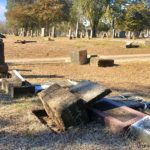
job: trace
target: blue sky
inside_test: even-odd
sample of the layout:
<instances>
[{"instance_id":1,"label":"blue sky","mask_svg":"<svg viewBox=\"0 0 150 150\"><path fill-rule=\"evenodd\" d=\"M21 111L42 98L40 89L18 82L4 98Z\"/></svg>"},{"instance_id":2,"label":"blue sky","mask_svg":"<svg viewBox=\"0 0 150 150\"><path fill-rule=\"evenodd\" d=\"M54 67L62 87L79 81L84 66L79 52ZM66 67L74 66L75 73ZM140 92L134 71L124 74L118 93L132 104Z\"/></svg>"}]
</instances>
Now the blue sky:
<instances>
[{"instance_id":1,"label":"blue sky","mask_svg":"<svg viewBox=\"0 0 150 150\"><path fill-rule=\"evenodd\" d=\"M4 14L6 10L6 0L0 0L0 21L5 21L5 17Z\"/></svg>"}]
</instances>

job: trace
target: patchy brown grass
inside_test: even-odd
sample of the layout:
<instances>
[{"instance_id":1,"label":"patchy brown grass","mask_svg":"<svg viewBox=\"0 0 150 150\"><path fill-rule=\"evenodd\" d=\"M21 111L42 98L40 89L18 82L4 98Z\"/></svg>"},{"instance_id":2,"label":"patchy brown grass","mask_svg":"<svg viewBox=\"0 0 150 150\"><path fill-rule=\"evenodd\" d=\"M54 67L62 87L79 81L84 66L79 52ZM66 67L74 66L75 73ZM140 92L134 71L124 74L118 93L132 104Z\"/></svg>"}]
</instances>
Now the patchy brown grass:
<instances>
[{"instance_id":1,"label":"patchy brown grass","mask_svg":"<svg viewBox=\"0 0 150 150\"><path fill-rule=\"evenodd\" d=\"M150 150L149 146L137 140L132 139L125 136L119 136L111 134L108 129L101 125L99 121L91 123L87 125L78 127L71 129L64 133L59 135L53 133L45 126L39 122L32 113L33 108L34 109L43 107L37 96L28 98L24 97L16 100L13 100L1 91L0 94L0 150L28 149L32 149L71 150L108 150L112 149L119 150L124 150L128 149L135 150L139 149ZM80 80L80 79L96 81L112 89L114 94L119 94L123 92L132 92L142 96L148 100L150 99L150 62L134 62L130 63L122 64L118 66L104 68L92 67L88 65L80 66L69 64L50 64L22 65L10 66L10 70L17 69L26 79L32 83L42 83L48 81L71 79ZM29 58L68 56L72 49L85 48L91 53L97 53L103 55L137 54L144 53L149 53L149 47L142 47L138 49L127 49L123 48L125 42L96 39L88 40L84 39L80 41L78 40L70 40L63 38L59 38L52 42L44 41L40 38L29 38L29 40L37 40L37 43L27 44L23 45L19 44L14 44L14 41L21 38L15 37L9 37L5 40L6 54L6 59Z\"/></svg>"},{"instance_id":2,"label":"patchy brown grass","mask_svg":"<svg viewBox=\"0 0 150 150\"><path fill-rule=\"evenodd\" d=\"M88 66L90 65L80 66L69 64L54 64L26 65L22 65L12 66L11 69L17 69L21 71L21 75L22 73L26 79L34 83L40 83L45 82L49 80L56 80L54 79L60 80L65 79L86 80L90 80L102 83L115 91L122 92L128 92L130 91L142 96L150 98L150 92L149 94L150 84L150 62L133 62L135 63L130 63L122 64L118 66L102 68L94 67Z\"/></svg>"},{"instance_id":3,"label":"patchy brown grass","mask_svg":"<svg viewBox=\"0 0 150 150\"><path fill-rule=\"evenodd\" d=\"M131 49L127 49L124 47L126 42L126 40L122 40L102 39L90 39L92 40L84 39L70 40L66 38L57 38L53 40L55 41L44 41L44 38L30 38L16 37L8 36L8 38L4 40L5 44L5 51L6 59L15 59L24 58L39 58L58 57L64 57L69 56L72 50L77 49L87 49L89 53L103 55L114 55L133 54L146 54L150 53L150 48L145 46L141 46L140 48ZM19 44L15 44L13 43L17 40L26 40L37 41L37 43Z\"/></svg>"}]
</instances>

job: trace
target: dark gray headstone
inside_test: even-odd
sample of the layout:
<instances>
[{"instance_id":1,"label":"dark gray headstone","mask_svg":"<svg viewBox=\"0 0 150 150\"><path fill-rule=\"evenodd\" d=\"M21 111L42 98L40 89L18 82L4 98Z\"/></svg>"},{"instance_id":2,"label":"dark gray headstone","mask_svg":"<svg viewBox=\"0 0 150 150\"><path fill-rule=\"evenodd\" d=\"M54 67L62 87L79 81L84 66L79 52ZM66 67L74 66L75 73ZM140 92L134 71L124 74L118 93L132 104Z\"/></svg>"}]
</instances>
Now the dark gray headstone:
<instances>
[{"instance_id":1,"label":"dark gray headstone","mask_svg":"<svg viewBox=\"0 0 150 150\"><path fill-rule=\"evenodd\" d=\"M126 38L126 32L125 31L121 31L120 33L119 31L119 38Z\"/></svg>"}]
</instances>

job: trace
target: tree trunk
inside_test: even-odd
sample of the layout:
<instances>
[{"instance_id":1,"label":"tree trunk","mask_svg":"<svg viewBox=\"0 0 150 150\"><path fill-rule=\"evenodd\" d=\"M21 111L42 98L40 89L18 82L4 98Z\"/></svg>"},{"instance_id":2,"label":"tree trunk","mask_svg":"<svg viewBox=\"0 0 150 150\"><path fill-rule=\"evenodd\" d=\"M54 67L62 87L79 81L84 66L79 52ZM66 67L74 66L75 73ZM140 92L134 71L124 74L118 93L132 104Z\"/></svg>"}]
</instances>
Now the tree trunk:
<instances>
[{"instance_id":1,"label":"tree trunk","mask_svg":"<svg viewBox=\"0 0 150 150\"><path fill-rule=\"evenodd\" d=\"M76 36L75 34L76 38L79 38L79 22L77 20L76 29Z\"/></svg>"},{"instance_id":2,"label":"tree trunk","mask_svg":"<svg viewBox=\"0 0 150 150\"><path fill-rule=\"evenodd\" d=\"M92 30L92 38L94 38L98 36L96 35L97 33L96 25L93 25Z\"/></svg>"},{"instance_id":3,"label":"tree trunk","mask_svg":"<svg viewBox=\"0 0 150 150\"><path fill-rule=\"evenodd\" d=\"M133 34L133 38L135 39L139 38L140 35L140 31L134 31Z\"/></svg>"}]
</instances>

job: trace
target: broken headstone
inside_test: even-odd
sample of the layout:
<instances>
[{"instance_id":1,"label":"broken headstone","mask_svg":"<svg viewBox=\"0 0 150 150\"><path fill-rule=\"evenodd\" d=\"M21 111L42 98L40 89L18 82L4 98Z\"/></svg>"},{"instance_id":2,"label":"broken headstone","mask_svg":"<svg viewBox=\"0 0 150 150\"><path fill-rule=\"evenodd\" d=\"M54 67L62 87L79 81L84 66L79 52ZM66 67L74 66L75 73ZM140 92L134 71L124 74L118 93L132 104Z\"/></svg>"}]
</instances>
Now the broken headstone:
<instances>
[{"instance_id":1,"label":"broken headstone","mask_svg":"<svg viewBox=\"0 0 150 150\"><path fill-rule=\"evenodd\" d=\"M85 109L83 102L77 95L70 92L69 89L67 89L63 88L56 84L52 86L38 94L48 115L50 120L52 121L53 126L51 126L51 129L58 133L63 132L68 128L71 126L75 126L80 124L85 123L88 121L88 116Z\"/></svg>"},{"instance_id":2,"label":"broken headstone","mask_svg":"<svg viewBox=\"0 0 150 150\"><path fill-rule=\"evenodd\" d=\"M127 45L124 47L129 48L138 48L140 46L136 44L133 43L133 42L129 42L125 44Z\"/></svg>"},{"instance_id":3,"label":"broken headstone","mask_svg":"<svg viewBox=\"0 0 150 150\"><path fill-rule=\"evenodd\" d=\"M93 103L97 100L102 98L111 93L111 90L97 83L89 81L82 81L80 82L76 85L72 86L70 89L71 92L74 93L78 94L80 98L84 100L85 102L89 104Z\"/></svg>"}]
</instances>

